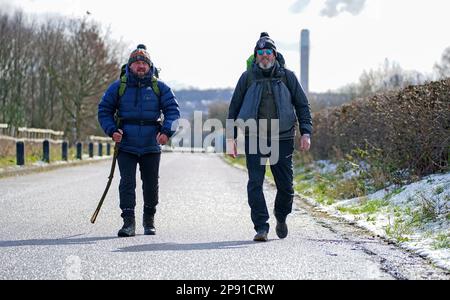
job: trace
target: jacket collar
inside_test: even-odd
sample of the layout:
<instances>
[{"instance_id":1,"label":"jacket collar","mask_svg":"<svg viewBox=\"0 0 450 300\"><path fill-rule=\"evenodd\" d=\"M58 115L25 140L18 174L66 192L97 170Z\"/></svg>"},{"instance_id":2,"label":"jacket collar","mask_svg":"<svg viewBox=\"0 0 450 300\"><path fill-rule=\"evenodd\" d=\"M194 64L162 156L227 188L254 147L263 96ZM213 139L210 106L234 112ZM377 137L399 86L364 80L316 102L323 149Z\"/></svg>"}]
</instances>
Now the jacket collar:
<instances>
[{"instance_id":1,"label":"jacket collar","mask_svg":"<svg viewBox=\"0 0 450 300\"><path fill-rule=\"evenodd\" d=\"M275 63L272 72L272 78L279 78L283 76L284 76L284 70L281 66L278 61L275 61ZM262 79L266 78L263 74L263 70L258 66L256 62L254 62L252 67L252 71L256 79Z\"/></svg>"}]
</instances>

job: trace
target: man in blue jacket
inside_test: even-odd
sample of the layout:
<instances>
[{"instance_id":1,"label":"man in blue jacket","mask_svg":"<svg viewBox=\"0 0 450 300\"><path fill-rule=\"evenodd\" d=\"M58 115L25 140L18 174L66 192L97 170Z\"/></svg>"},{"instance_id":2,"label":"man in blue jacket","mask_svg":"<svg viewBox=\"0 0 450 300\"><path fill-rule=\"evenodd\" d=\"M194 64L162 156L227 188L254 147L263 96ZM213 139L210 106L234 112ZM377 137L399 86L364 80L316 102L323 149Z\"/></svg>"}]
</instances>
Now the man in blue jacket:
<instances>
[{"instance_id":1,"label":"man in blue jacket","mask_svg":"<svg viewBox=\"0 0 450 300\"><path fill-rule=\"evenodd\" d=\"M164 83L156 78L156 70L144 45L140 45L131 54L125 70L125 76L113 83L106 91L98 107L98 119L105 133L119 144L119 153L117 159L121 177L119 189L121 214L124 224L118 233L118 237L129 237L135 235L135 216L136 196L135 192L136 184L136 169L138 163L141 175L144 203L143 227L145 235L154 235L156 232L154 224L154 218L158 201L158 188L159 168L161 152L161 145L165 145L175 132L172 127L172 123L180 117L179 107L176 97L170 88ZM119 121L119 125L117 125L115 118L116 110ZM161 125L161 111L165 119Z\"/></svg>"},{"instance_id":2,"label":"man in blue jacket","mask_svg":"<svg viewBox=\"0 0 450 300\"><path fill-rule=\"evenodd\" d=\"M277 53L276 45L266 32L262 32L254 50L255 60L241 76L233 95L229 108L228 119L232 121L240 120L244 122L255 120L257 125L256 130L246 130L245 147L246 161L249 177L247 186L248 200L251 210L251 218L257 233L253 241L266 242L269 229L269 215L263 192L263 184L265 175L268 153L261 150L261 145L267 145L271 152L277 149L277 159L272 160L270 155L270 165L277 188L274 211L277 222L276 229L277 236L282 239L287 237L288 233L286 218L291 213L294 195L293 182L293 169L292 160L294 148L295 126L298 120L301 135L300 146L300 151L308 151L310 147L310 136L312 132L312 122L308 100L294 73L284 67L284 60L281 55ZM236 142L237 130L227 130L228 149L233 150L229 153L232 157L236 157ZM257 147L250 147L252 140ZM276 142L279 147L274 147Z\"/></svg>"}]
</instances>

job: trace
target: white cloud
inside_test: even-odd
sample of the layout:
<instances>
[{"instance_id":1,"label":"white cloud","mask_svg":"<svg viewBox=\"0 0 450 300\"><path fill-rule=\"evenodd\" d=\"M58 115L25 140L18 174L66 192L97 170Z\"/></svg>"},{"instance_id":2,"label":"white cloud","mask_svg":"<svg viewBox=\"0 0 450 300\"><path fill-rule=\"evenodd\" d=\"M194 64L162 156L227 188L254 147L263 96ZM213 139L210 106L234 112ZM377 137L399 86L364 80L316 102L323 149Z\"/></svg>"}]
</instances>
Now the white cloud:
<instances>
[{"instance_id":1,"label":"white cloud","mask_svg":"<svg viewBox=\"0 0 450 300\"><path fill-rule=\"evenodd\" d=\"M325 3L325 8L319 13L323 16L331 17L335 17L344 12L348 12L355 16L361 13L366 3L366 0L327 0Z\"/></svg>"},{"instance_id":2,"label":"white cloud","mask_svg":"<svg viewBox=\"0 0 450 300\"><path fill-rule=\"evenodd\" d=\"M311 1L309 0L298 0L290 7L290 11L294 13L300 13L309 5Z\"/></svg>"},{"instance_id":3,"label":"white cloud","mask_svg":"<svg viewBox=\"0 0 450 300\"><path fill-rule=\"evenodd\" d=\"M335 17L344 12L348 12L353 15L357 15L361 13L365 6L366 0L326 0L322 9L320 13L321 16L331 17ZM308 7L311 2L310 0L298 0L288 9L293 13L300 13L304 11L306 7Z\"/></svg>"}]
</instances>

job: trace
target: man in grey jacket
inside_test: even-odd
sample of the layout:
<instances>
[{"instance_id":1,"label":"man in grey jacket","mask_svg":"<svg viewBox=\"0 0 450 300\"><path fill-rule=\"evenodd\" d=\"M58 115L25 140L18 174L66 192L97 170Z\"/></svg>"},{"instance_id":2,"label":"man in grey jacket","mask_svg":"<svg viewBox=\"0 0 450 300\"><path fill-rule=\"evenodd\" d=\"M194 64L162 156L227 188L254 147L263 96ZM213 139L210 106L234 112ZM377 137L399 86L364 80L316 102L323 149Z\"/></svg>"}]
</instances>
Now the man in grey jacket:
<instances>
[{"instance_id":1,"label":"man in grey jacket","mask_svg":"<svg viewBox=\"0 0 450 300\"><path fill-rule=\"evenodd\" d=\"M263 31L254 49L254 61L242 75L239 80L230 104L228 117L229 121L256 121L257 126L256 131L245 129L245 147L246 161L249 177L247 186L248 200L251 210L251 216L256 233L253 241L264 242L268 240L269 225L268 221L269 215L263 192L263 184L265 176L267 158L269 153L261 148L261 145L267 145L269 149L278 151L275 161L270 158L270 167L274 177L277 188L274 211L277 222L276 229L277 236L282 239L286 238L288 234L286 218L291 213L294 195L293 182L293 164L294 138L296 134L295 126L298 120L301 135L300 146L300 151L309 151L311 142L312 122L308 100L297 78L293 72L285 68L282 56L278 53L274 42L267 33ZM230 156L236 157L236 145L237 129L233 132L227 131L227 149L231 149ZM252 143L258 145L253 148Z\"/></svg>"}]
</instances>

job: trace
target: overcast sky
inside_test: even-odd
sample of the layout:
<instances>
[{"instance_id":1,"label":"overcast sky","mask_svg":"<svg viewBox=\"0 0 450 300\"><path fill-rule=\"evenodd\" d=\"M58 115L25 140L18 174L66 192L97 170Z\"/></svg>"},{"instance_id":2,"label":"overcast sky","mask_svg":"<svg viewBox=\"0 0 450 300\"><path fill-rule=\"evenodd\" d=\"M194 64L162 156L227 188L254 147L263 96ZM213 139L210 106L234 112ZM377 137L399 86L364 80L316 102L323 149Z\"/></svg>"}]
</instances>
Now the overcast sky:
<instances>
[{"instance_id":1,"label":"overcast sky","mask_svg":"<svg viewBox=\"0 0 450 300\"><path fill-rule=\"evenodd\" d=\"M234 87L240 75L245 70L245 61L252 52L261 31L267 31L275 41L280 52L285 55L288 67L299 74L299 38L301 29L308 28L311 32L310 91L321 92L338 88L348 83L355 82L364 69L377 68L386 58L398 62L405 69L431 73L434 63L438 61L445 48L450 46L450 1L446 0L230 0L223 1L205 0L140 0L136 1L68 0L0 0L0 9L20 7L27 13L55 13L71 16L84 16L88 10L93 19L111 28L114 39L122 38L131 48L140 43L146 44L154 62L162 69L161 78L176 87L189 86L202 88L223 87Z\"/></svg>"}]
</instances>

